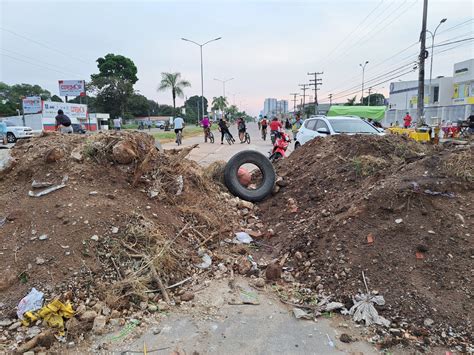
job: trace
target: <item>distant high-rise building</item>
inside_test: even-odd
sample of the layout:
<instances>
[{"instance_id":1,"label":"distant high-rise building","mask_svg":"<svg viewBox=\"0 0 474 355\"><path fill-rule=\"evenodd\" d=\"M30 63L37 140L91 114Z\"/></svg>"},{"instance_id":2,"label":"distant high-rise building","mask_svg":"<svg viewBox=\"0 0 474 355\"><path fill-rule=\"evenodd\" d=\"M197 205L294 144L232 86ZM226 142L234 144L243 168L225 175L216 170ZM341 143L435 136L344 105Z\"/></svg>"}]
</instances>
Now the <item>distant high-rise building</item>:
<instances>
[{"instance_id":1,"label":"distant high-rise building","mask_svg":"<svg viewBox=\"0 0 474 355\"><path fill-rule=\"evenodd\" d=\"M281 100L277 101L277 113L288 113L288 101L286 100Z\"/></svg>"},{"instance_id":2,"label":"distant high-rise building","mask_svg":"<svg viewBox=\"0 0 474 355\"><path fill-rule=\"evenodd\" d=\"M269 115L275 115L277 112L277 99L273 98L266 98L264 102L264 105L263 114L268 116Z\"/></svg>"}]
</instances>

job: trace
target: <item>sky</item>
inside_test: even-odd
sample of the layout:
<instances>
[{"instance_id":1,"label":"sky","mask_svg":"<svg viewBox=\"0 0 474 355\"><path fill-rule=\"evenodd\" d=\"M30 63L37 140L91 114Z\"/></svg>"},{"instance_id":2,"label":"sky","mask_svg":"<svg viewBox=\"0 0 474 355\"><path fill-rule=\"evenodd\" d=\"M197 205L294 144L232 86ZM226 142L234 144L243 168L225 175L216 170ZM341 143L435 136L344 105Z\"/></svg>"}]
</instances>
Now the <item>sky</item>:
<instances>
[{"instance_id":1,"label":"sky","mask_svg":"<svg viewBox=\"0 0 474 355\"><path fill-rule=\"evenodd\" d=\"M58 80L79 79L89 80L91 74L97 72L96 59L109 53L120 54L131 58L137 66L139 80L134 87L142 94L162 104L172 104L171 92L156 92L162 72L180 72L193 86L185 90L185 96L201 95L199 46L180 40L186 38L202 43L217 37L223 38L203 46L204 76L204 95L210 99L223 94L222 83L213 79L234 79L226 83L226 95L229 102L256 116L263 108L264 99L268 97L289 100L289 108L293 108L290 93L303 93L299 84L309 84L308 72L322 72L322 84L318 92L319 102L329 102L328 95L333 93L333 102L345 102L348 97L360 96L362 70L359 64L369 61L365 69L366 88L372 86L372 92L381 92L387 96L390 81L417 79L417 72L411 70L419 49L423 0L370 0L362 1L340 0L287 1L136 1L86 1L80 0L46 1L0 0L0 80L9 84L22 83L37 84L58 95ZM432 32L442 18L448 18L435 35L435 45L474 37L474 3L469 0L428 0L428 28ZM452 76L453 63L474 58L474 41L467 41L435 48L433 76ZM313 98L314 92L307 91L306 103ZM427 44L432 45L428 35Z\"/></svg>"}]
</instances>

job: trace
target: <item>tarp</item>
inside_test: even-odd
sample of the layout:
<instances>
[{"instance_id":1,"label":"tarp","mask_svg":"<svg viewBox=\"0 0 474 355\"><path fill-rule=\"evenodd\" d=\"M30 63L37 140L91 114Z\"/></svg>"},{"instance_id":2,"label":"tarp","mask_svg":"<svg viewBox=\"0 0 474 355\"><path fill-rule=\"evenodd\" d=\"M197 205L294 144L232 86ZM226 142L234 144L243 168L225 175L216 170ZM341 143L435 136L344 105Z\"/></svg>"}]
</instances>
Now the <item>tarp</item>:
<instances>
[{"instance_id":1,"label":"tarp","mask_svg":"<svg viewBox=\"0 0 474 355\"><path fill-rule=\"evenodd\" d=\"M375 121L379 121L383 119L386 111L386 106L331 106L326 116L347 116L351 115L358 116L364 118L370 118Z\"/></svg>"}]
</instances>

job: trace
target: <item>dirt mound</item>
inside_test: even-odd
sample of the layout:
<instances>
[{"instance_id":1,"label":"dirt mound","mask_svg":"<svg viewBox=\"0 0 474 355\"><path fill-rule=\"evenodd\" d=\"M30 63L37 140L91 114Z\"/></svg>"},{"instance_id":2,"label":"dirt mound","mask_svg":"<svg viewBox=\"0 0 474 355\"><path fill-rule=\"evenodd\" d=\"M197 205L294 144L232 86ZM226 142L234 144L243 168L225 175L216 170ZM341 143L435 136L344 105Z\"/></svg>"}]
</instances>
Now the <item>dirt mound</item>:
<instances>
[{"instance_id":1,"label":"dirt mound","mask_svg":"<svg viewBox=\"0 0 474 355\"><path fill-rule=\"evenodd\" d=\"M391 332L379 330L377 341L392 345L411 339L423 346L432 343L457 346L465 352L472 343L472 263L474 250L472 240L473 220L472 203L474 196L473 182L474 150L471 146L454 149L433 148L398 136L371 137L339 135L309 142L279 165L278 172L284 179L279 194L260 205L264 220L279 233L270 241L280 255L291 253L287 263L294 279L290 296L302 302L310 302L312 293L305 295L304 289L316 290L320 295L329 294L348 306L352 305L351 297L365 289L361 275L363 270L367 278L369 287L385 297L386 305L379 308L380 314L391 321Z\"/></svg>"},{"instance_id":2,"label":"dirt mound","mask_svg":"<svg viewBox=\"0 0 474 355\"><path fill-rule=\"evenodd\" d=\"M237 205L228 203L231 197L204 175L198 165L185 159L189 149L169 153L158 153L152 137L146 134L120 132L89 136L48 134L28 141L19 141L12 151L13 162L8 169L0 173L0 221L6 218L0 229L2 247L0 261L0 319L6 320L0 327L5 326L5 334L0 343L9 343L14 337L19 344L28 337L23 331L6 331L16 318L15 307L33 286L45 293L46 300L67 295L80 315L92 311L97 315L110 316L111 309L126 315L159 304L168 298L173 301L175 288L165 291L166 287L197 276L201 270L194 265L202 264L204 252L213 257L212 251L221 239L232 236L233 229L238 223ZM52 192L36 197L45 189L56 189Z\"/></svg>"}]
</instances>

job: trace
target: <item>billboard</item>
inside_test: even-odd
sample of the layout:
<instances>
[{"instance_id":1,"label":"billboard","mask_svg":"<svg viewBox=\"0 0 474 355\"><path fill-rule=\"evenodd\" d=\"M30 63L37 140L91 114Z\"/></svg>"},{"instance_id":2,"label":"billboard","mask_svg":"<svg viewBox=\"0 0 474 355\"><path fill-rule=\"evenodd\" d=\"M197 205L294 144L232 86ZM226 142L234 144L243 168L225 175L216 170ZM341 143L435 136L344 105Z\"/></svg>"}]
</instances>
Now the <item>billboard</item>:
<instances>
[{"instance_id":1,"label":"billboard","mask_svg":"<svg viewBox=\"0 0 474 355\"><path fill-rule=\"evenodd\" d=\"M67 103L59 102L45 101L43 104L43 117L48 117L53 118L56 116L59 109L63 110L64 114L66 114L69 118L73 119L83 119L81 120L87 119L87 105L79 104Z\"/></svg>"},{"instance_id":2,"label":"billboard","mask_svg":"<svg viewBox=\"0 0 474 355\"><path fill-rule=\"evenodd\" d=\"M81 96L85 95L85 81L83 80L59 80L59 90L60 96Z\"/></svg>"},{"instance_id":3,"label":"billboard","mask_svg":"<svg viewBox=\"0 0 474 355\"><path fill-rule=\"evenodd\" d=\"M34 114L38 113L42 111L42 106L41 97L34 96L32 97L26 97L22 99L22 103L23 111L24 114Z\"/></svg>"}]
</instances>

